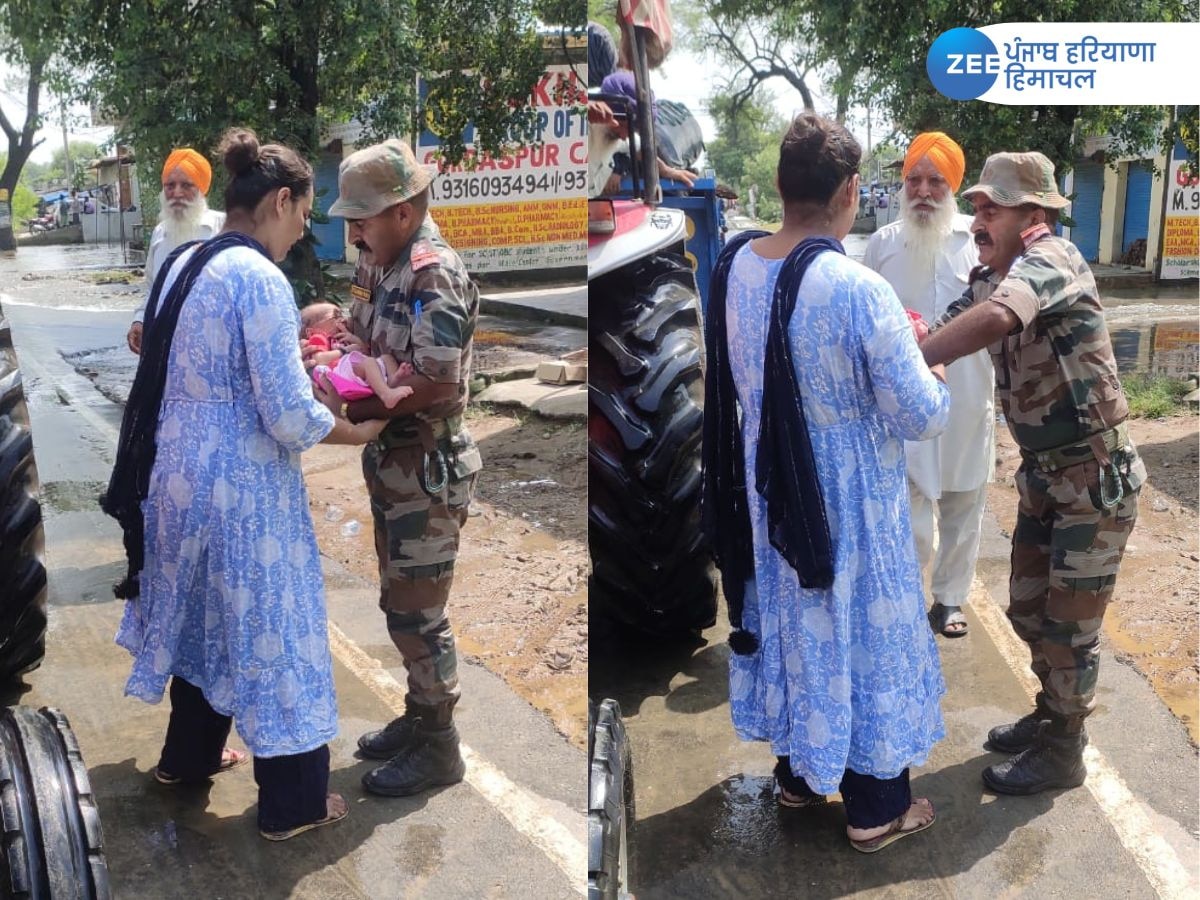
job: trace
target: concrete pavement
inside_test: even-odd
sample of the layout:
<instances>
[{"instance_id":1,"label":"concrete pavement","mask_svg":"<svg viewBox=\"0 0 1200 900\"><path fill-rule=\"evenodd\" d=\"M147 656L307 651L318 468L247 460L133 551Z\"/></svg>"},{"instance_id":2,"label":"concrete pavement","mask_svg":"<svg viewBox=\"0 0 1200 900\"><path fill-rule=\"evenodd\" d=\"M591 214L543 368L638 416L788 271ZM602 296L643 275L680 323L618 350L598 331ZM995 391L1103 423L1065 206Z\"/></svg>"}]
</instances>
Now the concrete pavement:
<instances>
[{"instance_id":1,"label":"concrete pavement","mask_svg":"<svg viewBox=\"0 0 1200 900\"><path fill-rule=\"evenodd\" d=\"M849 848L840 801L807 810L782 810L771 795L774 758L764 745L740 743L733 735L727 702L728 625L722 620L693 645L666 647L654 641L592 651L589 690L594 698L617 697L632 741L638 821L633 835L637 898L824 897L900 898L1195 897L1200 883L1197 755L1184 730L1137 672L1116 662L1104 647L1097 713L1089 720L1088 785L1029 797L1001 797L983 791L980 770L1002 757L981 748L989 727L1019 717L1032 707L1026 654L1004 619L1009 543L990 515L969 617L968 637L938 641L949 691L942 701L948 736L935 746L927 765L913 772L913 796L930 796L939 814L934 827L869 857Z\"/></svg>"},{"instance_id":2,"label":"concrete pavement","mask_svg":"<svg viewBox=\"0 0 1200 900\"><path fill-rule=\"evenodd\" d=\"M481 312L499 315L506 315L532 319L549 323L586 329L588 313L588 293L587 284L562 287L542 288L487 289L481 291Z\"/></svg>"}]
</instances>

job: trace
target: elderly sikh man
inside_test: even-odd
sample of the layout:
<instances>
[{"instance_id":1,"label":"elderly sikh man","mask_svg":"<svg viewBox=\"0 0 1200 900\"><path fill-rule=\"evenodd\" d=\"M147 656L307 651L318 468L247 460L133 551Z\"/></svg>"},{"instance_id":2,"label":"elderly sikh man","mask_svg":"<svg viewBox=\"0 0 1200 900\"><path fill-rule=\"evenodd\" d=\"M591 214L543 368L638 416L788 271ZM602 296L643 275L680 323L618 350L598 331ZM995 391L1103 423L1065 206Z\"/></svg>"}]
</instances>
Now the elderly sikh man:
<instances>
[{"instance_id":1,"label":"elderly sikh man","mask_svg":"<svg viewBox=\"0 0 1200 900\"><path fill-rule=\"evenodd\" d=\"M966 604L976 565L987 483L994 478L994 373L987 352L981 349L946 366L946 381L951 393L950 419L943 434L927 441L905 443L915 545L923 569L927 569L933 555L934 524L937 519L939 544L932 574L933 604L930 617L934 630L948 637L965 636L968 624L961 608ZM872 234L863 261L891 284L905 307L920 314L926 322L933 323L967 288L969 275L980 260L970 230L972 218L958 213L954 196L966 170L963 152L956 142L941 132L920 133L911 143L903 164L904 190L901 219Z\"/></svg>"},{"instance_id":2,"label":"elderly sikh man","mask_svg":"<svg viewBox=\"0 0 1200 900\"><path fill-rule=\"evenodd\" d=\"M225 213L208 209L206 198L212 179L211 166L204 156L190 148L178 148L169 155L162 170L162 191L160 195L160 219L152 234L146 258L145 273L148 298L161 265L174 249L184 243L196 240L205 240L217 234L223 226ZM145 307L144 303L137 311L127 336L130 351L140 355Z\"/></svg>"}]
</instances>

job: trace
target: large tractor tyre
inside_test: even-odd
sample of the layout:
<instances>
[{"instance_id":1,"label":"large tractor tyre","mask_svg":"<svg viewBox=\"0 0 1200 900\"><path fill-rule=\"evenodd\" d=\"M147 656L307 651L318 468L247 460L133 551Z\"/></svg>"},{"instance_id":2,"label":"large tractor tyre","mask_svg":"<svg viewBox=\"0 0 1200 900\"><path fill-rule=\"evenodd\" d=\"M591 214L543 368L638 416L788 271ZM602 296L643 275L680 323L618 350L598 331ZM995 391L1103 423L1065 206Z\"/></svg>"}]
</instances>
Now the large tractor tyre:
<instances>
[{"instance_id":1,"label":"large tractor tyre","mask_svg":"<svg viewBox=\"0 0 1200 900\"><path fill-rule=\"evenodd\" d=\"M699 300L692 271L679 255L661 252L589 282L589 547L593 566L588 595L590 612L652 634L666 635L692 633L714 624L716 611L716 590L712 559L702 540L699 514L703 392L702 349Z\"/></svg>"},{"instance_id":2,"label":"large tractor tyre","mask_svg":"<svg viewBox=\"0 0 1200 900\"><path fill-rule=\"evenodd\" d=\"M36 668L44 657L46 624L46 572L42 562L43 532L41 509L37 499L38 481L21 376L12 343L10 327L0 308L0 683Z\"/></svg>"},{"instance_id":3,"label":"large tractor tyre","mask_svg":"<svg viewBox=\"0 0 1200 900\"><path fill-rule=\"evenodd\" d=\"M595 709L589 700L589 732L588 855L589 859L588 900L622 900L629 896L633 872L631 850L635 812L631 753L617 701L608 699Z\"/></svg>"},{"instance_id":4,"label":"large tractor tyre","mask_svg":"<svg viewBox=\"0 0 1200 900\"><path fill-rule=\"evenodd\" d=\"M76 739L65 716L50 708L12 707L0 712L0 819L3 829L0 857L0 898L29 900L107 900L111 893L99 813Z\"/></svg>"}]
</instances>

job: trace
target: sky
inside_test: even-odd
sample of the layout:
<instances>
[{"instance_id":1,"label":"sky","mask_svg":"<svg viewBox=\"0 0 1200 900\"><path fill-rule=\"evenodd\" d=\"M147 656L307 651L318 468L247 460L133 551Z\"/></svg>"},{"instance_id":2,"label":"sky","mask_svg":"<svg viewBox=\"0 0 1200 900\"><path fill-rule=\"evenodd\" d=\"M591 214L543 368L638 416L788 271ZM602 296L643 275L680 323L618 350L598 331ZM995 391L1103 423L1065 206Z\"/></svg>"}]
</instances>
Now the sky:
<instances>
[{"instance_id":1,"label":"sky","mask_svg":"<svg viewBox=\"0 0 1200 900\"><path fill-rule=\"evenodd\" d=\"M716 124L707 111L707 100L719 80L715 74L723 64L714 55L697 53L677 42L663 66L652 74L652 86L655 93L666 99L684 103L697 118L706 142L716 138ZM798 93L782 79L777 78L766 81L761 89L771 90L775 98L774 107L785 120L789 121L802 110L802 102ZM865 108L851 108L850 130L866 150ZM812 85L820 112L823 100L831 111L834 105L832 99L825 97L821 85ZM884 135L877 122L871 133L876 144Z\"/></svg>"},{"instance_id":2,"label":"sky","mask_svg":"<svg viewBox=\"0 0 1200 900\"><path fill-rule=\"evenodd\" d=\"M25 87L22 74L4 61L0 61L0 106L12 125L19 127L23 124L26 112L25 103ZM50 161L55 150L63 148L63 131L57 101L44 90L38 104L43 111L54 110L53 120L36 133L36 138L45 140L33 152L30 158L34 162L45 163ZM68 140L87 141L98 145L112 137L113 129L109 127L91 127L90 122L90 112L87 106L75 106L69 111L72 121L83 120L81 124L73 124L68 127ZM7 143L0 132L0 150L7 151Z\"/></svg>"}]
</instances>

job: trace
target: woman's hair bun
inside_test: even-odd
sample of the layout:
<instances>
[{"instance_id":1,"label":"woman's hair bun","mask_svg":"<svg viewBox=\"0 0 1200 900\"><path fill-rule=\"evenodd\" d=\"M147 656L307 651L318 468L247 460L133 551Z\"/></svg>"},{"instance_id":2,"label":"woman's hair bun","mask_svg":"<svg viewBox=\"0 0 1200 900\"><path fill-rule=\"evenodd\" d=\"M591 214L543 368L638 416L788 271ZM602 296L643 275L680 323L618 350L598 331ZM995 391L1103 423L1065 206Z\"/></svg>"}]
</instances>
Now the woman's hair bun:
<instances>
[{"instance_id":1,"label":"woman's hair bun","mask_svg":"<svg viewBox=\"0 0 1200 900\"><path fill-rule=\"evenodd\" d=\"M246 172L258 162L260 157L260 144L254 131L244 128L235 128L229 130L224 134L218 147L218 152L223 158L225 167L232 177L236 178Z\"/></svg>"}]
</instances>

